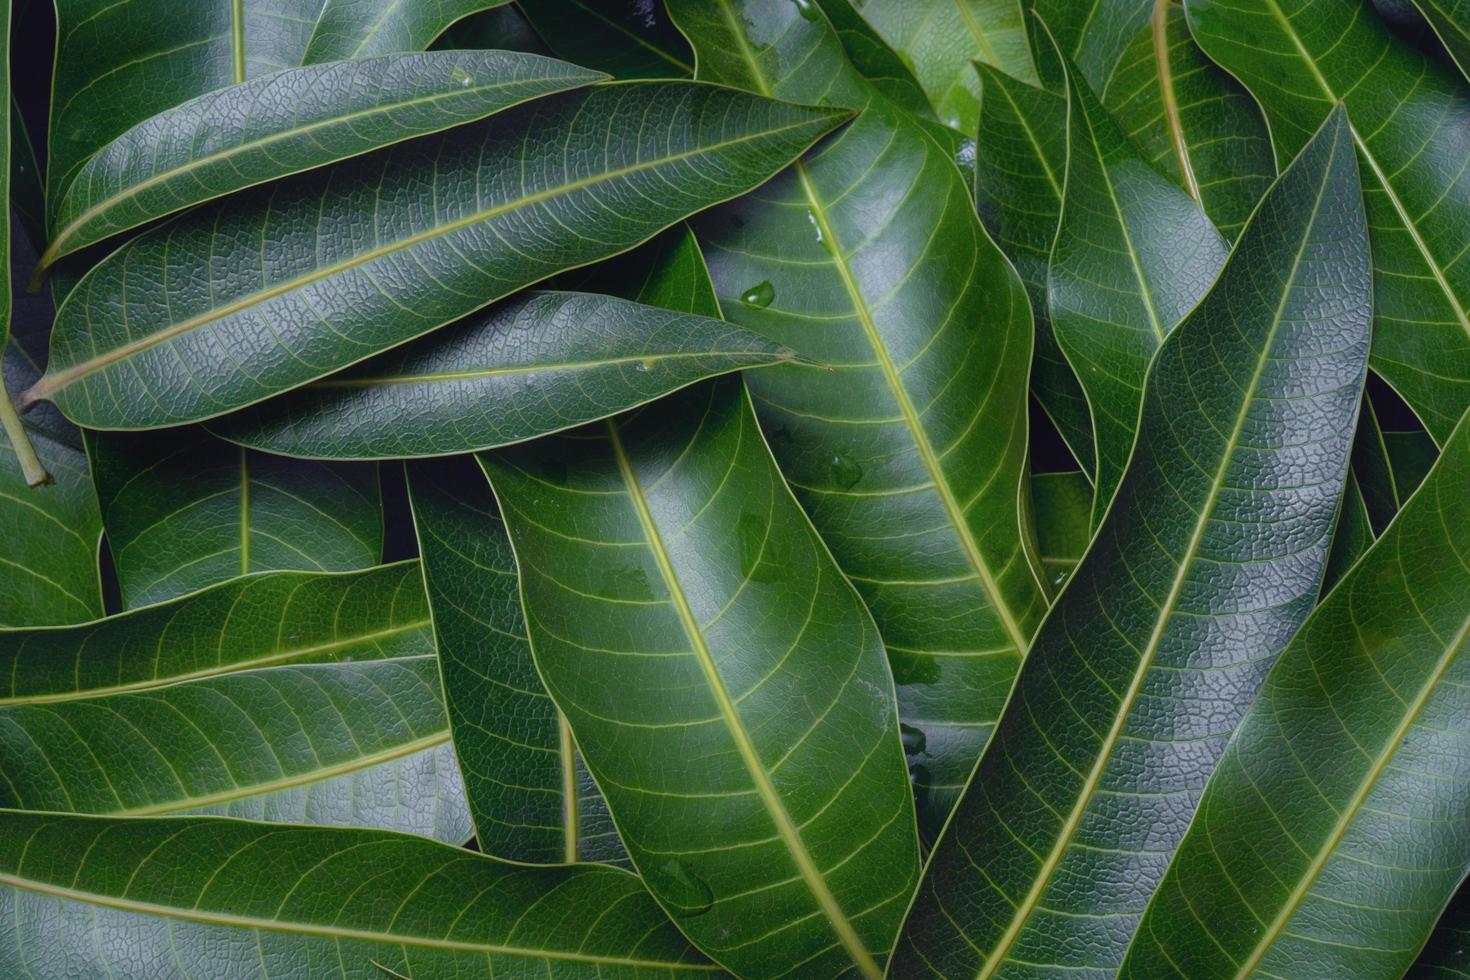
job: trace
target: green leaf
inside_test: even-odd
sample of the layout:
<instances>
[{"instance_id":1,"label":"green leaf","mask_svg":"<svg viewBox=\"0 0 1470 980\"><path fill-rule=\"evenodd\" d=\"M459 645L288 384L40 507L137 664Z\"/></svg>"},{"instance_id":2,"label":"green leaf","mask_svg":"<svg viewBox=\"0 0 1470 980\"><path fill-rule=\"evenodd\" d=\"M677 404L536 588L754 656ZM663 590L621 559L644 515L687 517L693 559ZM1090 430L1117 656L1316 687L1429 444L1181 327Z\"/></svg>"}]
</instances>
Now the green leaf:
<instances>
[{"instance_id":1,"label":"green leaf","mask_svg":"<svg viewBox=\"0 0 1470 980\"><path fill-rule=\"evenodd\" d=\"M1423 15L1463 74L1470 72L1470 4L1462 0L1412 0L1413 6Z\"/></svg>"},{"instance_id":2,"label":"green leaf","mask_svg":"<svg viewBox=\"0 0 1470 980\"><path fill-rule=\"evenodd\" d=\"M521 609L516 565L504 524L483 473L470 459L454 458L414 463L408 467L408 479L453 740L463 776L478 849L499 858L536 863L587 861L628 862L604 801L589 776L572 740L570 728L545 690L534 665Z\"/></svg>"},{"instance_id":3,"label":"green leaf","mask_svg":"<svg viewBox=\"0 0 1470 980\"><path fill-rule=\"evenodd\" d=\"M1456 72L1399 41L1370 12L1341 0L1306 0L1283 7L1277 0L1189 0L1186 7L1192 32L1205 53L1249 87L1265 111L1280 158L1291 157L1339 99L1347 105L1362 166L1375 274L1373 368L1403 396L1438 442L1446 437L1470 402L1470 258L1465 251L1462 218L1470 203L1470 180L1463 165L1470 152L1470 128L1461 123L1470 110L1470 90Z\"/></svg>"},{"instance_id":4,"label":"green leaf","mask_svg":"<svg viewBox=\"0 0 1470 980\"><path fill-rule=\"evenodd\" d=\"M851 971L876 978L919 871L914 814L897 728L893 688L871 618L782 482L737 378L703 384L618 420L481 456L502 507L518 561L528 628L537 667L572 729L644 881L693 942L740 974L830 977Z\"/></svg>"},{"instance_id":5,"label":"green leaf","mask_svg":"<svg viewBox=\"0 0 1470 980\"><path fill-rule=\"evenodd\" d=\"M348 59L364 59L391 53L423 51L454 22L473 13L504 4L507 0L331 0L324 0L300 63L309 65Z\"/></svg>"},{"instance_id":6,"label":"green leaf","mask_svg":"<svg viewBox=\"0 0 1470 980\"><path fill-rule=\"evenodd\" d=\"M934 121L933 110L924 91L910 68L899 55L854 7L853 0L815 0L835 30L852 65L891 102L926 121ZM954 133L947 127L943 127L943 133Z\"/></svg>"},{"instance_id":7,"label":"green leaf","mask_svg":"<svg viewBox=\"0 0 1470 980\"><path fill-rule=\"evenodd\" d=\"M1356 473L1350 469L1347 477L1341 506L1320 594L1325 596L1352 566L1372 545L1375 539L1374 532ZM1360 416L1359 433L1361 438L1363 422Z\"/></svg>"},{"instance_id":8,"label":"green leaf","mask_svg":"<svg viewBox=\"0 0 1470 980\"><path fill-rule=\"evenodd\" d=\"M1149 166L1076 72L1069 70L1069 158L1062 213L1048 271L1048 301L1053 332L1088 398L1095 439L1095 486L1092 523L1097 526L1113 496L1132 452L1145 374L1162 341L1208 291L1225 260L1228 246L1196 201Z\"/></svg>"},{"instance_id":9,"label":"green leaf","mask_svg":"<svg viewBox=\"0 0 1470 980\"><path fill-rule=\"evenodd\" d=\"M1412 967L1405 976L1406 980L1458 980L1469 976L1467 953L1470 949L1470 887L1463 885L1443 914L1429 940Z\"/></svg>"},{"instance_id":10,"label":"green leaf","mask_svg":"<svg viewBox=\"0 0 1470 980\"><path fill-rule=\"evenodd\" d=\"M591 84L606 76L539 56L502 52L437 52L384 57L286 70L200 96L145 120L105 146L86 163L68 189L55 215L56 233L41 260L42 267L73 251L176 211L268 181L478 119L534 98Z\"/></svg>"},{"instance_id":11,"label":"green leaf","mask_svg":"<svg viewBox=\"0 0 1470 980\"><path fill-rule=\"evenodd\" d=\"M301 175L191 212L175 222L129 241L88 273L58 311L48 372L28 397L50 399L76 420L94 428L146 428L213 417L320 377L445 324L543 277L623 251L694 211L745 192L785 166L797 153L849 115L686 82L649 82L586 89L537 100L484 123L409 142L336 168Z\"/></svg>"},{"instance_id":12,"label":"green leaf","mask_svg":"<svg viewBox=\"0 0 1470 980\"><path fill-rule=\"evenodd\" d=\"M33 248L39 252L45 246L44 189L42 182L42 170L18 103L12 94L9 118L11 146L9 201L14 215Z\"/></svg>"},{"instance_id":13,"label":"green leaf","mask_svg":"<svg viewBox=\"0 0 1470 980\"><path fill-rule=\"evenodd\" d=\"M433 44L433 49L489 49L508 50L553 56L553 52L536 33L515 3L508 3L467 16L449 27Z\"/></svg>"},{"instance_id":14,"label":"green leaf","mask_svg":"<svg viewBox=\"0 0 1470 980\"><path fill-rule=\"evenodd\" d=\"M1388 431L1380 420L1381 393L1370 393L1364 395L1358 433L1355 439L1352 464L1375 536L1380 535L1403 506L1435 461L1438 451L1432 439L1423 430L1405 431Z\"/></svg>"},{"instance_id":15,"label":"green leaf","mask_svg":"<svg viewBox=\"0 0 1470 980\"><path fill-rule=\"evenodd\" d=\"M212 428L231 439L274 453L330 459L387 459L461 453L522 441L608 416L713 375L793 360L794 353L750 332L717 319L677 313L606 296L581 293L532 291L517 295L490 310L362 364L215 423Z\"/></svg>"},{"instance_id":16,"label":"green leaf","mask_svg":"<svg viewBox=\"0 0 1470 980\"><path fill-rule=\"evenodd\" d=\"M661 3L644 0L523 0L518 7L551 49L566 60L604 71L620 79L687 78L694 74L693 56L687 43L671 23Z\"/></svg>"},{"instance_id":17,"label":"green leaf","mask_svg":"<svg viewBox=\"0 0 1470 980\"><path fill-rule=\"evenodd\" d=\"M1030 8L1044 22L1066 60L1075 66L1094 91L1101 91L1138 32L1148 21L1157 0L1030 0Z\"/></svg>"},{"instance_id":18,"label":"green leaf","mask_svg":"<svg viewBox=\"0 0 1470 980\"><path fill-rule=\"evenodd\" d=\"M909 62L941 122L963 132L974 133L977 124L979 90L972 63L979 62L992 66L1023 82L1035 84L1039 81L1029 51L1022 7L1019 0L864 0L860 13Z\"/></svg>"},{"instance_id":19,"label":"green leaf","mask_svg":"<svg viewBox=\"0 0 1470 980\"><path fill-rule=\"evenodd\" d=\"M479 978L540 975L563 977L650 976L712 970L667 921L634 876L609 868L534 868L514 865L423 839L383 831L271 826L216 818L129 819L0 813L0 902L0 914L9 927L0 940L0 969L10 976L170 976L186 970L222 980L280 974L361 980L391 976Z\"/></svg>"},{"instance_id":20,"label":"green leaf","mask_svg":"<svg viewBox=\"0 0 1470 980\"><path fill-rule=\"evenodd\" d=\"M1147 380L1136 452L1103 525L1039 631L993 738L932 857L892 963L894 975L1058 975L1073 971L1112 974L1171 852L1185 832L1201 788L1276 654L1308 615L1317 598L1343 485L1369 345L1371 281L1364 217L1347 118L1338 112L1269 191L1211 292L1161 346Z\"/></svg>"},{"instance_id":21,"label":"green leaf","mask_svg":"<svg viewBox=\"0 0 1470 980\"><path fill-rule=\"evenodd\" d=\"M1104 105L1153 164L1198 202L1226 238L1234 240L1276 174L1276 160L1261 108L1237 81L1206 58L1190 36L1183 8L1176 0L1156 0L1148 23L1134 36L1100 93Z\"/></svg>"},{"instance_id":22,"label":"green leaf","mask_svg":"<svg viewBox=\"0 0 1470 980\"><path fill-rule=\"evenodd\" d=\"M1398 977L1407 969L1470 866L1470 785L1464 761L1470 751L1470 661L1462 657L1470 625L1470 424L1460 423L1433 474L1371 550L1317 609L1281 656L1207 786L1194 822L1144 918L1122 974L1133 977L1287 975L1304 980Z\"/></svg>"},{"instance_id":23,"label":"green leaf","mask_svg":"<svg viewBox=\"0 0 1470 980\"><path fill-rule=\"evenodd\" d=\"M1044 567L1052 586L1060 587L1073 570L1085 551L1091 537L1090 516L1093 487L1083 471L1036 473L1030 481L1037 531L1038 545Z\"/></svg>"},{"instance_id":24,"label":"green leaf","mask_svg":"<svg viewBox=\"0 0 1470 980\"><path fill-rule=\"evenodd\" d=\"M1045 603L1039 558L1018 506L1025 469L1030 320L1024 288L976 219L966 185L942 147L855 73L826 20L787 2L687 1L669 5L676 21L695 42L702 78L788 97L863 108L854 123L762 189L694 221L726 317L805 354L821 366L782 366L751 373L746 380L783 473L878 622L898 684L901 721L924 735L909 741L922 827L936 834L987 737Z\"/></svg>"},{"instance_id":25,"label":"green leaf","mask_svg":"<svg viewBox=\"0 0 1470 980\"><path fill-rule=\"evenodd\" d=\"M129 608L173 598L250 572L282 570L347 571L374 566L383 556L383 522L375 469L288 460L232 446L196 427L157 433L87 433L88 452L124 606Z\"/></svg>"}]
</instances>

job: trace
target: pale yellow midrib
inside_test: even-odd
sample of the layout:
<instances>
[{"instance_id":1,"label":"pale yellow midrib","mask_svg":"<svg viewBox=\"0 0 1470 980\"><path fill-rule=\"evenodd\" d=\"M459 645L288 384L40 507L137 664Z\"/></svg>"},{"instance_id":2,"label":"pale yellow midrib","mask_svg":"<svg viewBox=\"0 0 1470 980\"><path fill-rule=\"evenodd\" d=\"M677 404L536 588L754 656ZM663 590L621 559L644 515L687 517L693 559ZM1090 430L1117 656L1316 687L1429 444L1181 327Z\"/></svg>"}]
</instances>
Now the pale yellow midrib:
<instances>
[{"instance_id":1,"label":"pale yellow midrib","mask_svg":"<svg viewBox=\"0 0 1470 980\"><path fill-rule=\"evenodd\" d=\"M952 0L967 28L975 40L980 52L984 57L987 63L997 68L1001 68L997 54L985 32L974 18L973 12L969 10L966 0Z\"/></svg>"},{"instance_id":2,"label":"pale yellow midrib","mask_svg":"<svg viewBox=\"0 0 1470 980\"><path fill-rule=\"evenodd\" d=\"M616 462L648 544L694 654L731 737L766 810L806 886L813 895L843 947L861 973L872 980L881 980L881 971L828 886L763 765L724 682L674 570L665 545L613 421L605 423Z\"/></svg>"},{"instance_id":3,"label":"pale yellow midrib","mask_svg":"<svg viewBox=\"0 0 1470 980\"><path fill-rule=\"evenodd\" d=\"M976 975L976 980L990 980L1004 962L1069 846L1127 721L1182 590L1223 483L1280 326L1326 187L1325 177L1317 192L1312 212L1303 229L1302 239L1282 288L1282 294L1242 401L1209 491L1164 602L1160 605L1156 622L1146 645L1139 653L1138 665L1073 807L1059 831L1054 844L1025 897L1016 906L1009 925ZM1329 159L1324 175L1329 173L1333 160Z\"/></svg>"},{"instance_id":4,"label":"pale yellow midrib","mask_svg":"<svg viewBox=\"0 0 1470 980\"><path fill-rule=\"evenodd\" d=\"M630 356L579 362L564 362L442 372L429 372L413 375L391 375L325 379L309 384L308 389L338 389L435 383L496 377L529 375L554 371L579 371L641 363L705 359L715 357L752 357L769 356L773 359L790 359L790 355L783 355L778 352L755 350L731 351L707 350L637 356Z\"/></svg>"},{"instance_id":5,"label":"pale yellow midrib","mask_svg":"<svg viewBox=\"0 0 1470 980\"><path fill-rule=\"evenodd\" d=\"M572 181L425 230L233 301L215 309L172 325L45 377L35 383L21 398L26 405L45 399L83 377L142 351L150 349L199 327L235 314L280 296L384 257L504 214L610 181L753 141L767 139L792 130L813 127L819 120L807 119L802 121L664 156Z\"/></svg>"},{"instance_id":6,"label":"pale yellow midrib","mask_svg":"<svg viewBox=\"0 0 1470 980\"><path fill-rule=\"evenodd\" d=\"M1181 117L1174 88L1171 64L1169 60L1167 33L1168 13L1172 0L1157 0L1151 19L1152 44L1157 67L1157 76L1171 143L1189 194L1199 204L1203 204L1200 189L1185 142Z\"/></svg>"},{"instance_id":7,"label":"pale yellow midrib","mask_svg":"<svg viewBox=\"0 0 1470 980\"><path fill-rule=\"evenodd\" d=\"M557 714L561 769L563 824L563 860L568 864L577 862L579 855L579 831L578 792L575 769L575 747L570 726L564 714L558 709Z\"/></svg>"},{"instance_id":8,"label":"pale yellow midrib","mask_svg":"<svg viewBox=\"0 0 1470 980\"><path fill-rule=\"evenodd\" d=\"M603 956L412 936L298 922L289 923L246 916L168 906L87 892L72 888L27 879L15 874L0 872L0 884L51 897L119 910L213 925L340 939L395 943L407 946L476 953L517 956L608 965L712 972L720 969L715 965L682 963L675 961L647 961L626 957Z\"/></svg>"},{"instance_id":9,"label":"pale yellow midrib","mask_svg":"<svg viewBox=\"0 0 1470 980\"><path fill-rule=\"evenodd\" d=\"M159 689L185 683L273 665L407 633L428 626L430 621L426 618L402 625L291 650L278 652L251 660L236 662L229 665L119 685L52 694L0 697L0 708L36 704L48 704Z\"/></svg>"},{"instance_id":10,"label":"pale yellow midrib","mask_svg":"<svg viewBox=\"0 0 1470 980\"><path fill-rule=\"evenodd\" d=\"M232 75L234 83L238 84L244 82L246 77L246 50L244 4L245 0L232 0L231 9L232 30L231 34L232 48Z\"/></svg>"},{"instance_id":11,"label":"pale yellow midrib","mask_svg":"<svg viewBox=\"0 0 1470 980\"><path fill-rule=\"evenodd\" d=\"M1470 635L1470 618L1467 618L1449 644L1390 738L1386 739L1381 750L1346 806L1340 811L1331 833L1321 846L1286 902L1264 932L1249 956L1236 972L1234 980L1245 980L1259 965L1304 900L1379 780L1397 750L1434 693L1440 681L1455 661Z\"/></svg>"}]
</instances>

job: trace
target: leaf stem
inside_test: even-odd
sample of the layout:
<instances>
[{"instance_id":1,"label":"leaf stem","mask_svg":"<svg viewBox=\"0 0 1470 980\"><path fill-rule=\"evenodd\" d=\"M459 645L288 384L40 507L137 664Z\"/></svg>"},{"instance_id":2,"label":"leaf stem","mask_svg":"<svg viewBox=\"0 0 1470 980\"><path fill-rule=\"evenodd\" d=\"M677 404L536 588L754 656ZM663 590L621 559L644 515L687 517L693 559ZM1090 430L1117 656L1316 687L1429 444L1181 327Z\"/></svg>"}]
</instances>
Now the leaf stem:
<instances>
[{"instance_id":1,"label":"leaf stem","mask_svg":"<svg viewBox=\"0 0 1470 980\"><path fill-rule=\"evenodd\" d=\"M7 391L0 399L0 423L3 427L20 463L21 469L28 485L34 487L54 483L54 479L46 470L39 458L28 436L17 411Z\"/></svg>"}]
</instances>

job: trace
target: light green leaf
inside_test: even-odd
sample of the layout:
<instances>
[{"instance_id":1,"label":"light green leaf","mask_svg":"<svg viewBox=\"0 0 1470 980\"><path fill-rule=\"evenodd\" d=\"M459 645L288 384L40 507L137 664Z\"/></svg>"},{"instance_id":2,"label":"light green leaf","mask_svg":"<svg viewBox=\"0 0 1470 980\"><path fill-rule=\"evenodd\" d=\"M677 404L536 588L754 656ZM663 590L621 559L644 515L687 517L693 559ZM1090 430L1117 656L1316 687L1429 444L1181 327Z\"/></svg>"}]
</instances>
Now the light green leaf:
<instances>
[{"instance_id":1,"label":"light green leaf","mask_svg":"<svg viewBox=\"0 0 1470 980\"><path fill-rule=\"evenodd\" d=\"M309 65L348 59L364 59L391 53L423 51L454 22L470 14L504 4L507 0L334 0L324 0L300 62Z\"/></svg>"},{"instance_id":2,"label":"light green leaf","mask_svg":"<svg viewBox=\"0 0 1470 980\"><path fill-rule=\"evenodd\" d=\"M1146 384L1137 447L1106 520L1039 631L996 731L932 857L890 968L895 976L1111 975L1174 847L1184 834L1202 786L1269 667L1316 602L1342 490L1369 344L1371 281L1364 216L1346 114L1338 112L1269 191L1212 291L1160 347Z\"/></svg>"},{"instance_id":3,"label":"light green leaf","mask_svg":"<svg viewBox=\"0 0 1470 980\"><path fill-rule=\"evenodd\" d=\"M329 459L390 459L461 453L522 441L618 413L705 378L741 369L792 361L794 353L753 333L717 319L678 313L610 297L583 293L531 291L517 295L490 310L348 370L214 423L211 428L233 440L275 453Z\"/></svg>"},{"instance_id":4,"label":"light green leaf","mask_svg":"<svg viewBox=\"0 0 1470 980\"><path fill-rule=\"evenodd\" d=\"M689 78L694 72L692 51L676 28L672 25L662 3L643 0L525 0L518 5L530 23L553 51L568 61L604 71L619 79Z\"/></svg>"},{"instance_id":5,"label":"light green leaf","mask_svg":"<svg viewBox=\"0 0 1470 980\"><path fill-rule=\"evenodd\" d=\"M0 967L7 976L173 976L185 970L221 980L281 974L349 980L380 980L385 976L483 978L521 976L592 977L664 977L713 969L667 921L634 876L609 868L534 868L514 865L416 837L371 830L278 826L215 818L125 819L6 812L0 815L0 897L0 915L9 927L0 938Z\"/></svg>"},{"instance_id":6,"label":"light green leaf","mask_svg":"<svg viewBox=\"0 0 1470 980\"><path fill-rule=\"evenodd\" d=\"M1281 656L1207 786L1195 819L1144 918L1122 975L1150 979L1164 976L1286 976L1308 980L1398 977L1409 967L1470 865L1470 663L1463 656L1470 624L1470 424L1462 420L1433 473L1375 545L1319 607Z\"/></svg>"},{"instance_id":7,"label":"light green leaf","mask_svg":"<svg viewBox=\"0 0 1470 980\"><path fill-rule=\"evenodd\" d=\"M1282 6L1277 0L1189 0L1186 7L1192 32L1205 53L1249 87L1265 111L1280 158L1292 156L1339 99L1347 106L1362 167L1375 273L1373 369L1403 396L1438 442L1444 440L1470 402L1470 254L1464 247L1463 215L1470 206L1470 175L1463 164L1470 153L1470 128L1462 124L1470 109L1470 88L1454 70L1400 42L1368 9L1350 0L1307 0Z\"/></svg>"},{"instance_id":8,"label":"light green leaf","mask_svg":"<svg viewBox=\"0 0 1470 980\"><path fill-rule=\"evenodd\" d=\"M740 381L711 381L614 421L481 456L501 505L518 560L528 628L537 666L606 797L628 851L647 885L690 938L712 957L742 975L877 976L919 870L914 811L897 730L893 688L871 618L789 493L762 440Z\"/></svg>"},{"instance_id":9,"label":"light green leaf","mask_svg":"<svg viewBox=\"0 0 1470 980\"><path fill-rule=\"evenodd\" d=\"M1078 471L1036 473L1030 480L1040 554L1051 584L1059 588L1075 567L1085 551L1091 537L1090 516L1093 488L1085 473Z\"/></svg>"},{"instance_id":10,"label":"light green leaf","mask_svg":"<svg viewBox=\"0 0 1470 980\"><path fill-rule=\"evenodd\" d=\"M699 77L785 97L863 109L853 124L768 185L693 222L727 318L810 356L817 366L783 366L750 373L747 382L782 472L878 621L898 685L902 722L924 734L909 743L922 827L928 836L937 833L992 726L1046 600L1029 525L1020 515L1027 442L1027 378L1032 340L1025 290L974 214L966 184L940 145L857 75L821 12L778 0L675 1L669 8L699 52Z\"/></svg>"},{"instance_id":11,"label":"light green leaf","mask_svg":"<svg viewBox=\"0 0 1470 980\"><path fill-rule=\"evenodd\" d=\"M300 175L203 208L127 243L89 272L58 311L48 371L28 399L48 398L77 420L93 428L147 428L213 417L315 379L454 320L536 280L628 249L692 212L745 192L787 164L797 153L849 115L686 82L648 82L591 88L541 99L482 124L405 143L329 170Z\"/></svg>"}]
</instances>

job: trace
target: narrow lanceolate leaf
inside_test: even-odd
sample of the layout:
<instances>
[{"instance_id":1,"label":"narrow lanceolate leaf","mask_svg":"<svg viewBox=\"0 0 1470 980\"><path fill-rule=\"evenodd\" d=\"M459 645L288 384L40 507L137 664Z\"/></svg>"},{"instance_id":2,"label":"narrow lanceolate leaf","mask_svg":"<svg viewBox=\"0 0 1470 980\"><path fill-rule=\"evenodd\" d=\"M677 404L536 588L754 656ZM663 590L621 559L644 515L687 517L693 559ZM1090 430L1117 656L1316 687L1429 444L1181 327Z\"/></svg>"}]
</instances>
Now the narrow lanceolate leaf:
<instances>
[{"instance_id":1,"label":"narrow lanceolate leaf","mask_svg":"<svg viewBox=\"0 0 1470 980\"><path fill-rule=\"evenodd\" d=\"M95 428L145 428L213 417L320 377L447 323L548 275L626 250L694 211L745 192L763 181L850 113L806 107L689 82L647 82L586 89L541 99L481 124L402 144L336 168L300 175L200 209L124 245L88 273L58 311L48 371L29 396L50 399L75 419Z\"/></svg>"},{"instance_id":2,"label":"narrow lanceolate leaf","mask_svg":"<svg viewBox=\"0 0 1470 980\"><path fill-rule=\"evenodd\" d=\"M1470 111L1470 89L1455 70L1405 45L1356 0L1310 0L1288 5L1276 0L1189 0L1186 7L1192 32L1205 53L1246 84L1265 110L1280 159L1291 157L1339 99L1347 105L1362 166L1374 269L1373 368L1403 396L1438 442L1444 440L1470 402L1470 255L1464 247L1463 216L1470 205L1470 176L1463 165L1470 150L1470 129L1461 123Z\"/></svg>"},{"instance_id":3,"label":"narrow lanceolate leaf","mask_svg":"<svg viewBox=\"0 0 1470 980\"><path fill-rule=\"evenodd\" d=\"M860 14L909 62L941 122L965 132L974 133L978 114L978 83L971 64L978 61L994 67L1023 82L1034 83L1038 81L1029 50L1022 7L1020 0L867 0L860 5Z\"/></svg>"},{"instance_id":4,"label":"narrow lanceolate leaf","mask_svg":"<svg viewBox=\"0 0 1470 980\"><path fill-rule=\"evenodd\" d=\"M390 459L461 453L517 442L615 414L712 375L793 360L794 353L751 332L714 318L677 313L607 296L565 292L527 292L406 346L215 423L213 429L234 440L275 453L329 459Z\"/></svg>"},{"instance_id":5,"label":"narrow lanceolate leaf","mask_svg":"<svg viewBox=\"0 0 1470 980\"><path fill-rule=\"evenodd\" d=\"M7 812L0 819L0 914L8 927L0 936L0 967L8 977L173 976L183 969L220 980L241 980L279 974L358 980L388 976L486 978L516 976L594 977L631 975L659 977L714 969L677 933L634 876L609 868L530 868L402 834L318 827L275 827L218 818L124 819Z\"/></svg>"},{"instance_id":6,"label":"narrow lanceolate leaf","mask_svg":"<svg viewBox=\"0 0 1470 980\"><path fill-rule=\"evenodd\" d=\"M1075 66L1094 91L1101 91L1134 37L1147 22L1157 0L1031 0L1030 7L1045 24L1066 59Z\"/></svg>"},{"instance_id":7,"label":"narrow lanceolate leaf","mask_svg":"<svg viewBox=\"0 0 1470 980\"><path fill-rule=\"evenodd\" d=\"M1470 975L1470 886L1462 885L1456 897L1444 912L1424 948L1412 967L1405 976L1406 980L1463 980Z\"/></svg>"},{"instance_id":8,"label":"narrow lanceolate leaf","mask_svg":"<svg viewBox=\"0 0 1470 980\"><path fill-rule=\"evenodd\" d=\"M537 666L605 794L627 849L650 889L693 942L740 975L830 977L852 973L876 978L918 873L914 813L897 728L892 684L873 622L791 496L766 449L740 380L721 378L619 419L481 457L502 505L519 564L527 624Z\"/></svg>"},{"instance_id":9,"label":"narrow lanceolate leaf","mask_svg":"<svg viewBox=\"0 0 1470 980\"><path fill-rule=\"evenodd\" d=\"M455 458L415 463L408 467L409 485L454 746L463 774L478 850L494 856L523 862L628 861L605 804L581 761L568 726L542 685L525 632L515 561L505 527L484 474L471 459Z\"/></svg>"},{"instance_id":10,"label":"narrow lanceolate leaf","mask_svg":"<svg viewBox=\"0 0 1470 980\"><path fill-rule=\"evenodd\" d=\"M196 427L157 433L87 433L86 440L103 519L124 605L129 608L170 599L246 573L277 570L346 571L370 567L382 559L383 523L377 477L374 467L334 465L284 459L231 445Z\"/></svg>"},{"instance_id":11,"label":"narrow lanceolate leaf","mask_svg":"<svg viewBox=\"0 0 1470 980\"><path fill-rule=\"evenodd\" d=\"M688 45L671 22L661 3L650 3L645 0L528 0L517 5L548 46L568 61L605 71L619 78L687 78L694 74L693 56Z\"/></svg>"},{"instance_id":12,"label":"narrow lanceolate leaf","mask_svg":"<svg viewBox=\"0 0 1470 980\"><path fill-rule=\"evenodd\" d=\"M1073 69L1069 74L1069 157L1063 208L1048 272L1048 302L1055 339L1070 361L1089 402L1095 439L1095 488L1092 523L1097 526L1114 494L1132 451L1145 374L1156 350L1211 286L1225 259L1228 246L1195 200L1150 167Z\"/></svg>"},{"instance_id":13,"label":"narrow lanceolate leaf","mask_svg":"<svg viewBox=\"0 0 1470 980\"><path fill-rule=\"evenodd\" d=\"M1345 113L1336 113L1268 193L1214 288L1160 348L1146 386L1137 449L1107 517L1036 637L997 730L932 858L894 957L893 974L982 977L1111 976L1170 854L1183 835L1207 777L1274 658L1308 614L1317 598L1344 479L1369 342L1371 272L1356 167Z\"/></svg>"},{"instance_id":14,"label":"narrow lanceolate leaf","mask_svg":"<svg viewBox=\"0 0 1470 980\"><path fill-rule=\"evenodd\" d=\"M145 120L112 141L88 161L70 185L54 216L55 233L40 263L43 267L65 254L184 208L283 176L317 167L397 142L482 118L529 99L586 85L606 76L540 56L505 52L436 52L383 57L286 70L200 96Z\"/></svg>"},{"instance_id":15,"label":"narrow lanceolate leaf","mask_svg":"<svg viewBox=\"0 0 1470 980\"><path fill-rule=\"evenodd\" d=\"M1408 968L1470 866L1470 659L1465 652L1470 620L1470 423L1459 424L1438 466L1387 531L1309 619L1272 670L1205 791L1198 813L1141 925L1123 973L1134 978L1285 976L1313 980L1398 977Z\"/></svg>"},{"instance_id":16,"label":"narrow lanceolate leaf","mask_svg":"<svg viewBox=\"0 0 1470 980\"><path fill-rule=\"evenodd\" d=\"M1276 163L1268 129L1259 106L1235 79L1207 59L1191 38L1180 0L1155 0L1150 20L1134 37L1099 93L1109 111L1158 168L1197 201L1227 239L1234 239L1276 174Z\"/></svg>"},{"instance_id":17,"label":"narrow lanceolate leaf","mask_svg":"<svg viewBox=\"0 0 1470 980\"><path fill-rule=\"evenodd\" d=\"M365 59L384 54L423 51L454 22L470 14L503 4L505 0L331 0L324 0L300 63L308 65L351 59Z\"/></svg>"},{"instance_id":18,"label":"narrow lanceolate leaf","mask_svg":"<svg viewBox=\"0 0 1470 980\"><path fill-rule=\"evenodd\" d=\"M694 222L727 318L809 355L819 366L783 366L750 373L748 384L782 471L879 623L898 685L902 722L925 735L908 743L923 828L936 834L989 733L1045 602L1032 536L1020 516L1027 435L1026 382L1032 345L1025 289L977 221L965 182L938 144L855 73L821 12L774 0L688 1L669 7L698 50L700 77L783 96L863 109L852 125L769 185ZM759 23L761 46L745 30Z\"/></svg>"}]
</instances>

